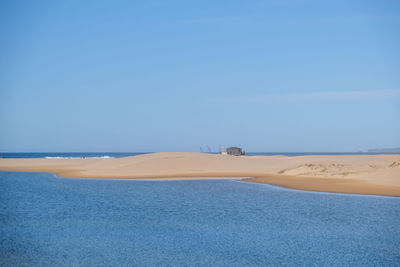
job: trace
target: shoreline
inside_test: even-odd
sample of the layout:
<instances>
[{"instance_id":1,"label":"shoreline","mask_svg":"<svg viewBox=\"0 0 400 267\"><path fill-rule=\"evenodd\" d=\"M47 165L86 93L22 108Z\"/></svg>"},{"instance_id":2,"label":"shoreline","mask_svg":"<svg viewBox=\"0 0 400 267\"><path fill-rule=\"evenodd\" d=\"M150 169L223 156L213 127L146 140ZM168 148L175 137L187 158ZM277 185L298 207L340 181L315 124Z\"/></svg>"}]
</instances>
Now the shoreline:
<instances>
[{"instance_id":1,"label":"shoreline","mask_svg":"<svg viewBox=\"0 0 400 267\"><path fill-rule=\"evenodd\" d=\"M290 157L284 156L248 156L240 157L183 152L163 152L122 158L50 159L0 159L0 170L7 171L19 171L52 173L59 177L66 178L111 179L180 180L238 179L242 181L268 184L293 189L309 191L352 194L392 196L400 197L400 155L355 155L303 156Z\"/></svg>"},{"instance_id":2,"label":"shoreline","mask_svg":"<svg viewBox=\"0 0 400 267\"><path fill-rule=\"evenodd\" d=\"M394 197L400 197L400 187L389 186L376 184L370 184L359 180L353 179L343 180L344 179L327 178L294 177L273 176L266 177L253 177L248 179L244 179L241 181L267 184L290 189L306 191L329 193L354 194L365 195L387 196Z\"/></svg>"},{"instance_id":3,"label":"shoreline","mask_svg":"<svg viewBox=\"0 0 400 267\"><path fill-rule=\"evenodd\" d=\"M294 177L278 175L272 175L260 177L221 176L219 177L215 176L211 177L205 176L196 176L166 177L168 176L160 177L79 177L61 176L56 173L51 172L33 171L8 171L0 170L0 172L16 172L39 173L44 173L51 174L58 178L67 179L103 180L113 180L124 181L128 180L137 181L186 181L219 180L235 180L250 183L264 184L276 186L281 188L311 192L349 194L395 197L400 197L400 187L387 186L376 184L369 184L359 180L353 179L349 180L326 178L298 177Z\"/></svg>"}]
</instances>

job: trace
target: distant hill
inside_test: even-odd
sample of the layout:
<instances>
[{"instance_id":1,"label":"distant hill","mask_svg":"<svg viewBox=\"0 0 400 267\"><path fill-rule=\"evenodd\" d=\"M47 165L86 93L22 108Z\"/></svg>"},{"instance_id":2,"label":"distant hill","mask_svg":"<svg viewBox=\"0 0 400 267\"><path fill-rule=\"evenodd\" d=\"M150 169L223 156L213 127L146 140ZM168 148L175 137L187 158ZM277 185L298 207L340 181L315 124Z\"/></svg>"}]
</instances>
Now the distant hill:
<instances>
[{"instance_id":1,"label":"distant hill","mask_svg":"<svg viewBox=\"0 0 400 267\"><path fill-rule=\"evenodd\" d=\"M371 153L400 153L400 148L379 148L375 149L369 149L368 152Z\"/></svg>"}]
</instances>

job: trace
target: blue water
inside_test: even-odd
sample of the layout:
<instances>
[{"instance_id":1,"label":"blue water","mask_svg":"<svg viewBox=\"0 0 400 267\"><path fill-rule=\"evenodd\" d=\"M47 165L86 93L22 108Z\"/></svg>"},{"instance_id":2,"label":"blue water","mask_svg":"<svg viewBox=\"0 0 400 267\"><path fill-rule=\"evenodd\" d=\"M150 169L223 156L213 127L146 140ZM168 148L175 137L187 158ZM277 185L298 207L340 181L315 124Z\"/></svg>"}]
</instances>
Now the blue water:
<instances>
[{"instance_id":1,"label":"blue water","mask_svg":"<svg viewBox=\"0 0 400 267\"><path fill-rule=\"evenodd\" d=\"M117 158L137 155L151 153L149 152L87 152L77 152L73 153L69 152L65 153L60 153L52 152L54 153L44 152L37 152L35 153L0 153L0 158L43 158L47 157L54 158L60 157L65 158L87 158L110 157ZM256 156L263 155L267 156L278 155L292 156L315 155L368 155L391 154L400 154L398 153L361 153L344 152L340 153L334 152L335 153L329 152L250 152L246 155L252 156Z\"/></svg>"},{"instance_id":2,"label":"blue water","mask_svg":"<svg viewBox=\"0 0 400 267\"><path fill-rule=\"evenodd\" d=\"M138 153L136 152L117 152L119 153L113 152L61 152L63 153L55 152L39 152L33 153L0 153L0 158L47 158L45 157L54 158L90 158L111 157L116 158L146 154L145 152Z\"/></svg>"},{"instance_id":3,"label":"blue water","mask_svg":"<svg viewBox=\"0 0 400 267\"><path fill-rule=\"evenodd\" d=\"M59 178L52 174L40 173L4 172L0 173L0 266L204 266L299 266L400 266L400 198L304 192L279 188L267 185L228 180L178 181L143 181Z\"/></svg>"}]
</instances>

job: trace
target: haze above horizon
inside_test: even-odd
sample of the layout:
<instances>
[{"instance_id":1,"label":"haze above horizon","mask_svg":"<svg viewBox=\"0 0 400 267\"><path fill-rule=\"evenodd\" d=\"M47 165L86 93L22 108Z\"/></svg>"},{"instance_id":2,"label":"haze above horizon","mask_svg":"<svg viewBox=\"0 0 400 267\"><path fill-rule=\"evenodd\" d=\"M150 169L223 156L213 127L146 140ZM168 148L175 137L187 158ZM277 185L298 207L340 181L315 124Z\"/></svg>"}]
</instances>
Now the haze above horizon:
<instances>
[{"instance_id":1,"label":"haze above horizon","mask_svg":"<svg viewBox=\"0 0 400 267\"><path fill-rule=\"evenodd\" d=\"M387 0L379 1L318 1L314 0L292 1L202 1L198 2L174 0L132 1L7 1L0 2L0 28L2 35L0 49L0 152L156 151L199 151L199 147L239 146L248 151L276 151L351 152L383 147L400 147L400 2Z\"/></svg>"}]
</instances>

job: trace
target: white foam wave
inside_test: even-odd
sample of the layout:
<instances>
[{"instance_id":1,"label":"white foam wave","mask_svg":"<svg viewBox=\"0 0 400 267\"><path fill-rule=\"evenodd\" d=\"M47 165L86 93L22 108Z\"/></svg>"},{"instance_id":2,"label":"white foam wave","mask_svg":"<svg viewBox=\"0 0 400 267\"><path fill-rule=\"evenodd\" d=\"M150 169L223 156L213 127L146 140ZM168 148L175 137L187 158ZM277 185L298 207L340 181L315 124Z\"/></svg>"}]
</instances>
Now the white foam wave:
<instances>
[{"instance_id":1,"label":"white foam wave","mask_svg":"<svg viewBox=\"0 0 400 267\"><path fill-rule=\"evenodd\" d=\"M116 158L114 157L109 156L89 157L62 157L56 156L54 157L46 156L45 159L80 159L95 158Z\"/></svg>"}]
</instances>

